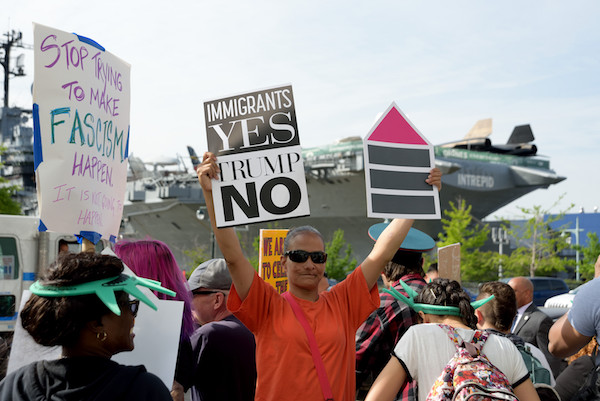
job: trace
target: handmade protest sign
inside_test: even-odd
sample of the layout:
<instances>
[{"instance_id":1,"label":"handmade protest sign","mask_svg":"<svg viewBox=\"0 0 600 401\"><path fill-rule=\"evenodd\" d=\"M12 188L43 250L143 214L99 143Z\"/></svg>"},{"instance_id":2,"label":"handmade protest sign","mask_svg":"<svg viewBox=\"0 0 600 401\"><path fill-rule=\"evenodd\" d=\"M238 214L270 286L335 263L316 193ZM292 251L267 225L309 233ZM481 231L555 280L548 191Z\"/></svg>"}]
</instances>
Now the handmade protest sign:
<instances>
[{"instance_id":1,"label":"handmade protest sign","mask_svg":"<svg viewBox=\"0 0 600 401\"><path fill-rule=\"evenodd\" d=\"M118 234L123 208L124 194L126 189L130 107L130 65L105 50L102 46L87 38L34 23L34 43L35 73L33 99L34 135L34 162L40 217L40 231L52 231L77 234L95 243L102 237L114 240Z\"/></svg>"},{"instance_id":2,"label":"handmade protest sign","mask_svg":"<svg viewBox=\"0 0 600 401\"><path fill-rule=\"evenodd\" d=\"M429 172L435 165L433 145L420 133L396 105L392 103L379 119L364 139L365 172L367 203L367 217L391 218L440 219L440 214L439 194L437 188L426 183Z\"/></svg>"},{"instance_id":3,"label":"handmade protest sign","mask_svg":"<svg viewBox=\"0 0 600 401\"><path fill-rule=\"evenodd\" d=\"M295 112L292 86L282 86L205 102L204 107L208 147L209 151L215 154L221 171L219 179L214 181L212 185L217 227L227 227L286 218L306 216L310 214L304 170Z\"/></svg>"},{"instance_id":4,"label":"handmade protest sign","mask_svg":"<svg viewBox=\"0 0 600 401\"><path fill-rule=\"evenodd\" d=\"M281 294L288 290L288 286L287 275L281 264L281 257L284 252L284 241L288 231L287 229L260 229L259 256L259 276L266 282L270 284Z\"/></svg>"}]
</instances>

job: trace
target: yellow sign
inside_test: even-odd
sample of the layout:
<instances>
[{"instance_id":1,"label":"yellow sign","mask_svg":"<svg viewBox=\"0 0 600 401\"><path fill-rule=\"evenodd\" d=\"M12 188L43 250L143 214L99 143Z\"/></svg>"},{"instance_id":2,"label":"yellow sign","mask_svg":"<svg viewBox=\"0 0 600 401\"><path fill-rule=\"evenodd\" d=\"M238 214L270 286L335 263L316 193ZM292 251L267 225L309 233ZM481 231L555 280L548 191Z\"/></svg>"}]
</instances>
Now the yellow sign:
<instances>
[{"instance_id":1,"label":"yellow sign","mask_svg":"<svg viewBox=\"0 0 600 401\"><path fill-rule=\"evenodd\" d=\"M259 261L259 275L265 281L270 284L281 294L288 290L288 283L287 276L281 264L281 256L283 255L284 241L288 231L287 229L260 229Z\"/></svg>"}]
</instances>

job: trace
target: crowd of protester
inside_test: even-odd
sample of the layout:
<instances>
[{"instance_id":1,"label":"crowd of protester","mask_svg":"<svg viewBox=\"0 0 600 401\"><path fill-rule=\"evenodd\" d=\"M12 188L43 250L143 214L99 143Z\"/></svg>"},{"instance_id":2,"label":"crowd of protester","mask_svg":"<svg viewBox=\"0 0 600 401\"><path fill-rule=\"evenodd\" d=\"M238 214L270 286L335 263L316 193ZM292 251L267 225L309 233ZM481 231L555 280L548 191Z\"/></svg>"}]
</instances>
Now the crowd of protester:
<instances>
[{"instance_id":1,"label":"crowd of protester","mask_svg":"<svg viewBox=\"0 0 600 401\"><path fill-rule=\"evenodd\" d=\"M324 276L327 258L323 236L313 226L291 228L285 239L281 261L290 289L283 295L260 278L245 255L233 228L216 228L211 181L219 176L219 168L214 155L207 152L197 170L215 238L224 258L205 261L186 280L166 243L152 240L118 242L115 247L116 256L63 252L31 288L32 295L19 314L24 328L40 345L62 347L61 359L35 362L8 374L0 384L0 400L184 400L186 392L192 400L411 400L442 399L450 393L443 376L462 347L471 355L484 355L493 372L499 372L505 390L522 400L570 400L578 396L589 383L599 361L596 338L600 330L600 281L594 280L579 291L570 310L555 323L533 304L533 286L526 277L514 277L509 283L491 282L480 285L479 295L474 303L457 281L439 277L437 264L424 271L422 253L434 247L433 239L411 227L413 220L395 219L372 227L373 249L363 262L341 282L331 287ZM133 328L140 301L152 303L132 287L148 286L159 298L184 302L174 382L167 384L141 366L125 366L110 360L114 354L134 350ZM425 182L441 190L441 172L433 168ZM123 262L136 276L125 275ZM380 294L377 283L381 277L384 289Z\"/></svg>"}]
</instances>

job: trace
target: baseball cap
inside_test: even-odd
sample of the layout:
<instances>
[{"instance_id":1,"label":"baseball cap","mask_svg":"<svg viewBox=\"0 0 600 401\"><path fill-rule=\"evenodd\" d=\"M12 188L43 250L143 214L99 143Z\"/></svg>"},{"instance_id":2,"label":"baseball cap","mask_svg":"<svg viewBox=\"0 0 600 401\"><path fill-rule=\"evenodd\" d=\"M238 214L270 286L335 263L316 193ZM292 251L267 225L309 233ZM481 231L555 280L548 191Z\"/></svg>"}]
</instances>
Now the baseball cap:
<instances>
[{"instance_id":1,"label":"baseball cap","mask_svg":"<svg viewBox=\"0 0 600 401\"><path fill-rule=\"evenodd\" d=\"M199 288L203 288L223 290L229 290L232 284L232 280L225 261L224 259L212 259L202 263L192 273L188 280L188 284L191 291L193 291Z\"/></svg>"}]
</instances>

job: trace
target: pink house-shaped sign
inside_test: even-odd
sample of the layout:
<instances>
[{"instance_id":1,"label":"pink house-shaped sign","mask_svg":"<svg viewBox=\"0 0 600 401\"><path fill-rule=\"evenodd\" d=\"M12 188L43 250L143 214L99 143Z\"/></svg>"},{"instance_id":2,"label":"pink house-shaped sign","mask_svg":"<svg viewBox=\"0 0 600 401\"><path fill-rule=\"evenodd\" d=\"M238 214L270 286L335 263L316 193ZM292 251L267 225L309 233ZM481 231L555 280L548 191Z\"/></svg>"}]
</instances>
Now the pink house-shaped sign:
<instances>
[{"instance_id":1,"label":"pink house-shaped sign","mask_svg":"<svg viewBox=\"0 0 600 401\"><path fill-rule=\"evenodd\" d=\"M365 174L367 201L367 216L379 218L395 218L440 219L439 191L425 182L431 168L435 166L433 145L425 138L396 105L392 103L375 124L364 140Z\"/></svg>"}]
</instances>

